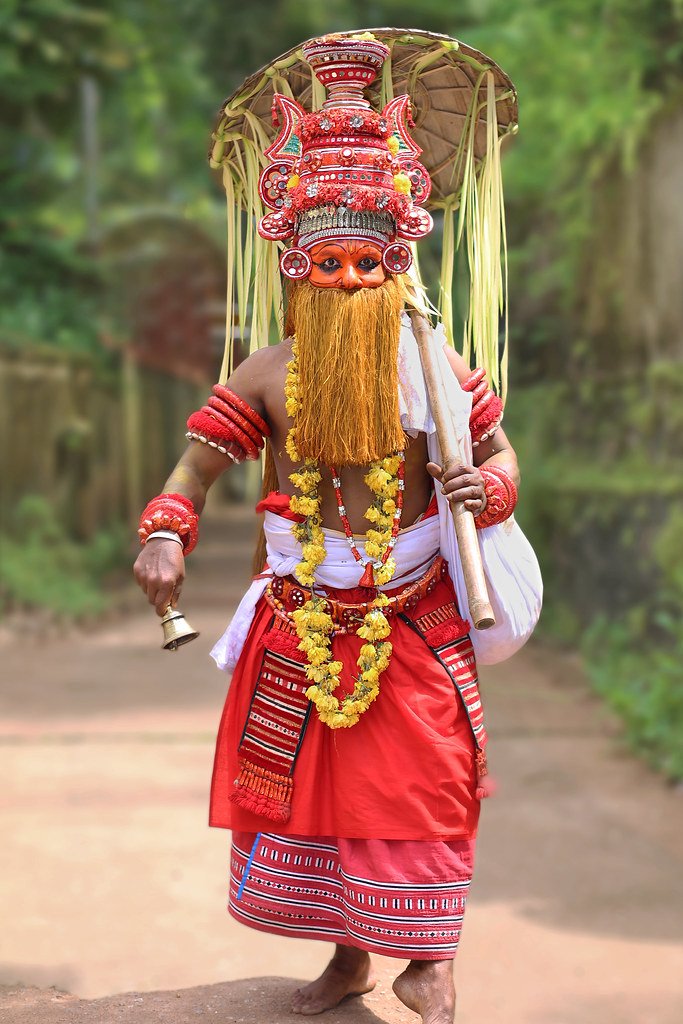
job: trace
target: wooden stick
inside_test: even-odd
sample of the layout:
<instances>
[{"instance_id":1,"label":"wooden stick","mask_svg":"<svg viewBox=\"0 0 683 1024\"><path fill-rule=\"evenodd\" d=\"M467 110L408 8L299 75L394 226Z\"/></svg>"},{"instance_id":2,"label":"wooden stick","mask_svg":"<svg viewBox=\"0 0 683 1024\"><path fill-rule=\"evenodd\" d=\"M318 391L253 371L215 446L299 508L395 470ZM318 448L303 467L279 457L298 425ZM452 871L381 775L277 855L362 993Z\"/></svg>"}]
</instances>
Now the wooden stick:
<instances>
[{"instance_id":1,"label":"wooden stick","mask_svg":"<svg viewBox=\"0 0 683 1024\"><path fill-rule=\"evenodd\" d=\"M444 382L435 360L433 334L428 320L416 309L411 309L410 314L414 334L418 347L431 408L442 457L442 467L445 472L454 466L465 462L448 410L448 400ZM466 587L470 617L476 629L485 629L495 625L495 617L489 600L473 513L467 510L462 502L449 503L453 518Z\"/></svg>"}]
</instances>

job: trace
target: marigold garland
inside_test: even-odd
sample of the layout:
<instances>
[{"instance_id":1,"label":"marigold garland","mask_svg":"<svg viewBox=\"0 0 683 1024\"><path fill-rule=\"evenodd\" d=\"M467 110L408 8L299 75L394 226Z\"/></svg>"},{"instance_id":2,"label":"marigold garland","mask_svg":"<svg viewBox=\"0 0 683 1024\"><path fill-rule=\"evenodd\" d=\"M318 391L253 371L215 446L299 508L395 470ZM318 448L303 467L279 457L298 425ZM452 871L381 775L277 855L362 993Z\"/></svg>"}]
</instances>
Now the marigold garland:
<instances>
[{"instance_id":1,"label":"marigold garland","mask_svg":"<svg viewBox=\"0 0 683 1024\"><path fill-rule=\"evenodd\" d=\"M324 598L314 595L291 615L299 640L299 648L307 657L306 675L312 684L306 691L307 697L315 704L320 720L332 728L353 727L379 694L379 679L391 660L392 644L387 639L392 629L382 610L388 603L388 597L378 592L356 633L363 641L357 661L358 673L353 690L340 701L333 692L338 686L343 663L333 659L331 647L333 624ZM293 535L301 544L303 557L296 570L299 581L306 586L314 586L316 570L326 557L318 488L321 477L317 462L306 460L289 478L299 492L290 498L290 511L304 517L303 522L293 524ZM366 534L365 549L369 558L380 561L391 541L399 479L400 455L391 455L372 463L364 479L374 498L364 517L372 524ZM287 413L295 421L300 407L298 388L298 358L295 340L287 372L285 391ZM393 577L396 567L393 557L389 557L384 564L374 570L376 584L385 584ZM294 421L286 441L286 451L293 462L301 462L296 446L296 425Z\"/></svg>"}]
</instances>

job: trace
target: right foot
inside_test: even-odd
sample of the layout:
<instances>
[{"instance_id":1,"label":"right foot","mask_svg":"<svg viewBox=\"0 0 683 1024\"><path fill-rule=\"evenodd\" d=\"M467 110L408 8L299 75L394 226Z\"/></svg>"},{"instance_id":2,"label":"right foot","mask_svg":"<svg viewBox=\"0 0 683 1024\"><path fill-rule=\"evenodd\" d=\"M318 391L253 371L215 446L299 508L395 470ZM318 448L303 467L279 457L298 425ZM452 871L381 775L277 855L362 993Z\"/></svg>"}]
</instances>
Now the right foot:
<instances>
[{"instance_id":1,"label":"right foot","mask_svg":"<svg viewBox=\"0 0 683 1024\"><path fill-rule=\"evenodd\" d=\"M455 1011L455 992L452 971L452 960L444 961L412 961L407 968L393 983L394 992L403 1004L420 1015L422 1024L453 1024Z\"/></svg>"},{"instance_id":2,"label":"right foot","mask_svg":"<svg viewBox=\"0 0 683 1024\"><path fill-rule=\"evenodd\" d=\"M307 985L295 991L292 1001L292 1012L304 1015L315 1015L337 1006L343 999L368 993L375 987L376 981L371 972L370 958L367 952L351 947L344 947L342 952L337 952L319 978Z\"/></svg>"}]
</instances>

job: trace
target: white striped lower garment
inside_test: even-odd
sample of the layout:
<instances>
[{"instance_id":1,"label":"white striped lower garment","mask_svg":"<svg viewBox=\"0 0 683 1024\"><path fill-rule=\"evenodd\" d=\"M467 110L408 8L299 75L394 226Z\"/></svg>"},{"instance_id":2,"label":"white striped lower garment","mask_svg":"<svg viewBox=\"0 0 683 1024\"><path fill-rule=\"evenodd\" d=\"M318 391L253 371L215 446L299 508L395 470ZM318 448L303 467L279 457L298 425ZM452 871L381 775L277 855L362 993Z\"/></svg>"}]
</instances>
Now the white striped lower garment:
<instances>
[{"instance_id":1,"label":"white striped lower garment","mask_svg":"<svg viewBox=\"0 0 683 1024\"><path fill-rule=\"evenodd\" d=\"M254 851L255 834L233 833L229 911L242 924L268 932L356 946L368 951L404 959L435 960L454 958L457 949L473 867L475 839L440 841L337 839L322 837L297 837L260 834ZM245 868L253 850L254 856L245 880Z\"/></svg>"}]
</instances>

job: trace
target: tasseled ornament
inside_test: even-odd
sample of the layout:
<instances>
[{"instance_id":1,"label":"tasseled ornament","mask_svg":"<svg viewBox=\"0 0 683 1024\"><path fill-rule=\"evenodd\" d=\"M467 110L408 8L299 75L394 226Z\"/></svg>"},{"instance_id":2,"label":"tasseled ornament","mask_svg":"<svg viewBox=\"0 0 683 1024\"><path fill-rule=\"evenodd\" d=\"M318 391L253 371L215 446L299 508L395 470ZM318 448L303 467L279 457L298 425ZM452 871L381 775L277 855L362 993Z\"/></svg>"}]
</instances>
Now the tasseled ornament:
<instances>
[{"instance_id":1,"label":"tasseled ornament","mask_svg":"<svg viewBox=\"0 0 683 1024\"><path fill-rule=\"evenodd\" d=\"M367 562L362 576L359 582L359 586L366 588L374 588L375 586L373 562Z\"/></svg>"},{"instance_id":2,"label":"tasseled ornament","mask_svg":"<svg viewBox=\"0 0 683 1024\"><path fill-rule=\"evenodd\" d=\"M235 787L230 797L230 801L254 814L281 822L286 822L290 819L293 784L291 777L272 772L241 757L239 764L239 774L235 782Z\"/></svg>"},{"instance_id":3,"label":"tasseled ornament","mask_svg":"<svg viewBox=\"0 0 683 1024\"><path fill-rule=\"evenodd\" d=\"M283 655L286 657L296 661L302 662L304 657L299 650L299 636L292 630L286 630L281 628L273 627L263 638L261 642L263 647L269 650Z\"/></svg>"},{"instance_id":4,"label":"tasseled ornament","mask_svg":"<svg viewBox=\"0 0 683 1024\"><path fill-rule=\"evenodd\" d=\"M469 633L471 628L470 623L459 616L424 631L424 639L430 647L440 647L447 643L452 643L456 641Z\"/></svg>"}]
</instances>

